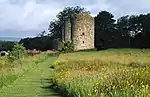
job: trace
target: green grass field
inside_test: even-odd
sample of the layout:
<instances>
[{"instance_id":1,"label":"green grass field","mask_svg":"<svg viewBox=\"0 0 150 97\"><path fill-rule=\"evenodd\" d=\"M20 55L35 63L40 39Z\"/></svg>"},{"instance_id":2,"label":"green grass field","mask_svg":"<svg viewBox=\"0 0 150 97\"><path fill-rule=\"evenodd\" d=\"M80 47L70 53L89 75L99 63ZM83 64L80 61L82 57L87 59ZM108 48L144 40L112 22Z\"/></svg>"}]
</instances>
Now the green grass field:
<instances>
[{"instance_id":1,"label":"green grass field","mask_svg":"<svg viewBox=\"0 0 150 97\"><path fill-rule=\"evenodd\" d=\"M0 90L0 97L60 97L59 94L54 91L50 88L51 83L49 83L49 76L51 75L52 71L49 67L57 58L58 57L53 57L45 55L38 55L34 56L29 56L23 59L20 60L23 62L19 63L17 59L15 62L8 64L7 65L7 58L5 57L1 57L1 62L6 62L6 63L3 63L4 64L2 68L1 66L0 85L1 85ZM9 65L14 65L13 67ZM2 63L1 63L0 65L2 65Z\"/></svg>"},{"instance_id":2,"label":"green grass field","mask_svg":"<svg viewBox=\"0 0 150 97\"><path fill-rule=\"evenodd\" d=\"M53 88L59 91L63 97L150 97L150 50L146 49L145 50L135 49L109 49L97 52L99 51L89 51L70 53L64 54L60 54L58 58L50 56L45 55L29 56L24 58L20 60L16 60L11 64L6 57L0 57L0 97L59 97L59 94L51 89Z\"/></svg>"},{"instance_id":3,"label":"green grass field","mask_svg":"<svg viewBox=\"0 0 150 97\"><path fill-rule=\"evenodd\" d=\"M19 60L15 60L15 61L11 63L12 62L9 62L7 57L0 57L0 87L6 86L10 84L15 80L20 77L31 68L32 68L38 63L43 60L44 60L45 56L46 55L40 55L42 56L37 56L31 57L33 56L28 56L25 58L23 58Z\"/></svg>"},{"instance_id":4,"label":"green grass field","mask_svg":"<svg viewBox=\"0 0 150 97\"><path fill-rule=\"evenodd\" d=\"M49 69L50 64L52 64L55 59L56 61L56 57L48 57L47 55L47 58L36 64L32 68L28 69L29 70L25 72L11 84L7 85L0 89L0 97L60 97L59 94L54 91L50 88L49 77L52 72L50 68ZM42 58L44 57L43 55Z\"/></svg>"},{"instance_id":5,"label":"green grass field","mask_svg":"<svg viewBox=\"0 0 150 97\"><path fill-rule=\"evenodd\" d=\"M58 59L53 65L54 71L53 70L54 73L52 77L51 76L53 85L54 83L54 88L59 90L65 97L69 96L70 97L150 97L150 50L126 49L110 49L102 51L96 52L98 51L80 52L64 54L61 54Z\"/></svg>"}]
</instances>

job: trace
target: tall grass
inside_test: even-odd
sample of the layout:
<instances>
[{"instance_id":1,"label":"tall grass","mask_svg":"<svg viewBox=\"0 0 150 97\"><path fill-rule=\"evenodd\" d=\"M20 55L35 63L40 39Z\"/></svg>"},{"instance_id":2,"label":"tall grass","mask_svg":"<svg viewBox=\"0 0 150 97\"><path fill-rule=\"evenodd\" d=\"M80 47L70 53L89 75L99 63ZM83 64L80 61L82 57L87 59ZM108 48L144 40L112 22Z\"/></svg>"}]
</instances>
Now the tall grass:
<instances>
[{"instance_id":1,"label":"tall grass","mask_svg":"<svg viewBox=\"0 0 150 97\"><path fill-rule=\"evenodd\" d=\"M87 52L79 52L67 54L61 54L58 59L53 65L55 67L54 72L54 74L52 78L52 83L54 84L54 88L59 89L59 91L61 91L64 96L75 97L149 97L150 95L150 50L125 49L110 49L110 50L95 52L97 51Z\"/></svg>"}]
</instances>

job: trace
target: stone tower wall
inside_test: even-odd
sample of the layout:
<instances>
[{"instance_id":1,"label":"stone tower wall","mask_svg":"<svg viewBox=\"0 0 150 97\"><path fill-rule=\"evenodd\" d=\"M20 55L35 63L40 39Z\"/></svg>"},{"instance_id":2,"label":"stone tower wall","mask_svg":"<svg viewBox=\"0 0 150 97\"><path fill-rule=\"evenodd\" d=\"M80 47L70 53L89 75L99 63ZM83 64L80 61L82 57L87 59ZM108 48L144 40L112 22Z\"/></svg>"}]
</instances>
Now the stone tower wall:
<instances>
[{"instance_id":1,"label":"stone tower wall","mask_svg":"<svg viewBox=\"0 0 150 97\"><path fill-rule=\"evenodd\" d=\"M72 26L73 26L73 30L72 33L73 31L73 36L74 50L76 51L80 50L93 49L94 47L94 18L88 14L87 13L84 13L80 14L76 14L76 16L74 18Z\"/></svg>"},{"instance_id":2,"label":"stone tower wall","mask_svg":"<svg viewBox=\"0 0 150 97\"><path fill-rule=\"evenodd\" d=\"M64 36L65 36L64 40L67 41L71 41L71 23L69 18L66 22L65 20L65 30L64 28L65 31Z\"/></svg>"}]
</instances>

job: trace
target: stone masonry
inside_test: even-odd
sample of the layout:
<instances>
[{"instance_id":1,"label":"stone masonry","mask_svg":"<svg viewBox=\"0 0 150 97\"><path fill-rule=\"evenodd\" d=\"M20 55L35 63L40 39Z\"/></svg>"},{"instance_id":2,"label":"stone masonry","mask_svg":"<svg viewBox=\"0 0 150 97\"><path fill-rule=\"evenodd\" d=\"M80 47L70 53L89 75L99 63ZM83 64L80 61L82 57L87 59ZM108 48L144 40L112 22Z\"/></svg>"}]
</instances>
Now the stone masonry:
<instances>
[{"instance_id":1,"label":"stone masonry","mask_svg":"<svg viewBox=\"0 0 150 97\"><path fill-rule=\"evenodd\" d=\"M82 50L93 49L94 47L94 18L87 13L80 13L82 14L77 14L73 16L72 20L69 20L71 19L65 21L64 30L64 32L62 33L64 41L72 41L74 45L74 51Z\"/></svg>"},{"instance_id":2,"label":"stone masonry","mask_svg":"<svg viewBox=\"0 0 150 97\"><path fill-rule=\"evenodd\" d=\"M69 19L65 21L65 27L64 25L65 29L64 31L65 31L64 35L65 33L65 38L64 36L65 41L71 41L71 24L70 19Z\"/></svg>"}]
</instances>

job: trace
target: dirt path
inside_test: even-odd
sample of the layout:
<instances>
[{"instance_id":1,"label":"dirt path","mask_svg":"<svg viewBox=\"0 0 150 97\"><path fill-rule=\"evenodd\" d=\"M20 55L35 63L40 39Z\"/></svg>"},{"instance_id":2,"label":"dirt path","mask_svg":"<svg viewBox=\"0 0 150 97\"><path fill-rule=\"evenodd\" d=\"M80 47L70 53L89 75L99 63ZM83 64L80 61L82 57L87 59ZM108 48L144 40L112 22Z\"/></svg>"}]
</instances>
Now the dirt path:
<instances>
[{"instance_id":1,"label":"dirt path","mask_svg":"<svg viewBox=\"0 0 150 97\"><path fill-rule=\"evenodd\" d=\"M49 66L56 58L55 57L51 57L49 58L43 62L38 64L37 65L37 66L33 68L26 73L21 77L17 79L14 83L6 87L3 87L0 91L0 97L60 97L59 94L58 94L51 89L49 87L50 84L48 78L49 80L49 77L51 73Z\"/></svg>"}]
</instances>

